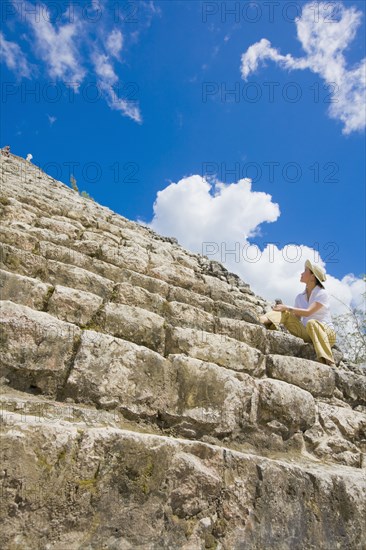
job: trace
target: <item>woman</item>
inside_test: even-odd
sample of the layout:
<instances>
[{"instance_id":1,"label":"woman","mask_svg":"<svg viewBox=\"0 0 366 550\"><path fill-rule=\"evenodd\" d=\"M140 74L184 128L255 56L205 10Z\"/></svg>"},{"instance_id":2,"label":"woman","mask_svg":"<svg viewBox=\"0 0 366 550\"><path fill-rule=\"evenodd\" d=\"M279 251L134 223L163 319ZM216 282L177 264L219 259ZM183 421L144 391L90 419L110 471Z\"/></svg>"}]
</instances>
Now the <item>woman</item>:
<instances>
[{"instance_id":1,"label":"woman","mask_svg":"<svg viewBox=\"0 0 366 550\"><path fill-rule=\"evenodd\" d=\"M305 263L305 269L301 276L300 281L306 284L306 288L304 292L299 294L295 300L295 307L291 307L283 304L276 304L272 309L273 311L267 313L260 318L261 323L271 329L277 329L280 322L288 329L290 333L301 338L306 342L312 342L314 346L318 360L330 366L335 366L333 355L331 349L336 341L336 336L329 309L329 298L327 293L322 284L326 279L324 271L318 266L312 264L308 259Z\"/></svg>"}]
</instances>

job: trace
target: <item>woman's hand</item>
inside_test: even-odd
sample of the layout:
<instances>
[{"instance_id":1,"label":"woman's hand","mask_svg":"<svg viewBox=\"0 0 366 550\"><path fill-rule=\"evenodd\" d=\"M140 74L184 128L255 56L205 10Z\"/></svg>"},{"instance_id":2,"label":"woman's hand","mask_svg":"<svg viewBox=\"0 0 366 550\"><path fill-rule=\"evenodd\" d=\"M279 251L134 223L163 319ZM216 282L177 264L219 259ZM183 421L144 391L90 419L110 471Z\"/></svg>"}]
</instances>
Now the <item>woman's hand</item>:
<instances>
[{"instance_id":1,"label":"woman's hand","mask_svg":"<svg viewBox=\"0 0 366 550\"><path fill-rule=\"evenodd\" d=\"M281 311L287 311L289 308L290 307L284 304L277 304L271 308L275 311L283 312Z\"/></svg>"}]
</instances>

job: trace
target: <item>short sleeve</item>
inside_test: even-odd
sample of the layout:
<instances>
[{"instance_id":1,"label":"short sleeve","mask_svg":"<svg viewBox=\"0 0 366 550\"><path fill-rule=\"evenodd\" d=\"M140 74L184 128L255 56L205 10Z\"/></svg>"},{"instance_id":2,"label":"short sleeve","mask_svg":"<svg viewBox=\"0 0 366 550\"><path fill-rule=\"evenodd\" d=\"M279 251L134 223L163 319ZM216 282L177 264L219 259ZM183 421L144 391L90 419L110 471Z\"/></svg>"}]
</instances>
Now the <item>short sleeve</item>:
<instances>
[{"instance_id":1,"label":"short sleeve","mask_svg":"<svg viewBox=\"0 0 366 550\"><path fill-rule=\"evenodd\" d=\"M302 309L302 305L301 294L298 294L295 299L295 303L294 307L297 308Z\"/></svg>"},{"instance_id":2,"label":"short sleeve","mask_svg":"<svg viewBox=\"0 0 366 550\"><path fill-rule=\"evenodd\" d=\"M320 289L315 298L314 301L315 302L322 304L323 306L327 306L328 304L328 296L327 292L323 289Z\"/></svg>"}]
</instances>

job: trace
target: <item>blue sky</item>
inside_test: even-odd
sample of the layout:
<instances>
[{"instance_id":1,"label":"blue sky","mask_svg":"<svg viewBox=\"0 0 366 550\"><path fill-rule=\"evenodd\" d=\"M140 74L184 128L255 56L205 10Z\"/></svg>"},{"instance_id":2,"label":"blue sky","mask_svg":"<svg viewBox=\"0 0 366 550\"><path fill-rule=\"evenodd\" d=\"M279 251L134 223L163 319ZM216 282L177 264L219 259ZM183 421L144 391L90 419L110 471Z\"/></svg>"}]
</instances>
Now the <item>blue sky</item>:
<instances>
[{"instance_id":1,"label":"blue sky","mask_svg":"<svg viewBox=\"0 0 366 550\"><path fill-rule=\"evenodd\" d=\"M72 171L80 190L86 190L95 200L130 219L149 224L158 232L177 237L180 243L196 252L205 251L238 273L258 292L271 299L280 293L285 279L288 301L299 288L299 274L307 257L320 262L327 270L331 291L348 304L359 303L363 288L359 276L365 272L365 2L359 0L327 3L274 1L272 8L268 2L162 1L80 1L71 9L67 0L48 2L2 2L2 62L1 147L10 143L12 152L22 156L32 153L34 163L67 185Z\"/></svg>"}]
</instances>

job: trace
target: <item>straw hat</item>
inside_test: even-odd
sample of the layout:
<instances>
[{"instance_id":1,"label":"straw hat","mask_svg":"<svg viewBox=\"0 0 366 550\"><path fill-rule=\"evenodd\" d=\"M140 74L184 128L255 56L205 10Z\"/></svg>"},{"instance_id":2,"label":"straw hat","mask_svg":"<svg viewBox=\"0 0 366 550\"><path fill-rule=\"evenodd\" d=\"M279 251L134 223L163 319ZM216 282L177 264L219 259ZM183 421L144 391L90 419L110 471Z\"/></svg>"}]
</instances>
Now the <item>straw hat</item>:
<instances>
[{"instance_id":1,"label":"straw hat","mask_svg":"<svg viewBox=\"0 0 366 550\"><path fill-rule=\"evenodd\" d=\"M320 267L318 265L314 264L311 263L310 260L306 260L305 265L314 275L319 282L322 283L326 280L326 276L324 270Z\"/></svg>"}]
</instances>

